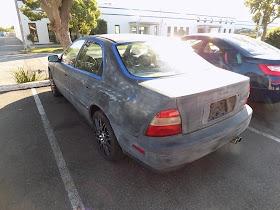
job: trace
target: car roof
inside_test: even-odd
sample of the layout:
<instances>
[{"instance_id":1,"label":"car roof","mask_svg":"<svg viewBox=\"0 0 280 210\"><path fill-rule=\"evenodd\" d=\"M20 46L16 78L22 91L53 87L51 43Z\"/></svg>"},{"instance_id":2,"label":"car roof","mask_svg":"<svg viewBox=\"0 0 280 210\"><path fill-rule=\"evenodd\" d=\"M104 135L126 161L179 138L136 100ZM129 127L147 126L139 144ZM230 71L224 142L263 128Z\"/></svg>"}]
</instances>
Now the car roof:
<instances>
[{"instance_id":1,"label":"car roof","mask_svg":"<svg viewBox=\"0 0 280 210\"><path fill-rule=\"evenodd\" d=\"M197 33L199 34L186 35L182 37L191 37L195 36L206 37L217 38L229 40L232 38L237 37L242 37L246 35L237 34L225 33Z\"/></svg>"},{"instance_id":2,"label":"car roof","mask_svg":"<svg viewBox=\"0 0 280 210\"><path fill-rule=\"evenodd\" d=\"M159 38L158 36L149 35L139 34L103 34L99 35L87 36L84 37L93 38L105 39L111 41L115 43L133 42L140 41L150 41L155 40Z\"/></svg>"}]
</instances>

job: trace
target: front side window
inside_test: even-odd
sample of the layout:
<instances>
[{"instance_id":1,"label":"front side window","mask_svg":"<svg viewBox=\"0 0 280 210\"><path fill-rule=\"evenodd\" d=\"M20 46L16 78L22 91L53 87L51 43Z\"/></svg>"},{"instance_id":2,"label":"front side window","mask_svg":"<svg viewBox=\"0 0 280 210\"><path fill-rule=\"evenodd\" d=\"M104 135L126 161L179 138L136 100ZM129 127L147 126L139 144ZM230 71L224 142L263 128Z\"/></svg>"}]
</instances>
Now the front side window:
<instances>
[{"instance_id":1,"label":"front side window","mask_svg":"<svg viewBox=\"0 0 280 210\"><path fill-rule=\"evenodd\" d=\"M194 52L198 53L201 47L202 47L203 41L202 40L190 39L185 41L190 45L188 46L191 46L193 48Z\"/></svg>"},{"instance_id":2,"label":"front side window","mask_svg":"<svg viewBox=\"0 0 280 210\"><path fill-rule=\"evenodd\" d=\"M103 61L102 48L99 44L92 41L87 41L82 51L81 52L77 62L77 68L88 72L101 77L103 73Z\"/></svg>"},{"instance_id":3,"label":"front side window","mask_svg":"<svg viewBox=\"0 0 280 210\"><path fill-rule=\"evenodd\" d=\"M203 51L204 54L223 54L223 52L219 47L214 44L210 42L208 42Z\"/></svg>"},{"instance_id":4,"label":"front side window","mask_svg":"<svg viewBox=\"0 0 280 210\"><path fill-rule=\"evenodd\" d=\"M138 77L161 77L182 74L192 71L196 69L202 69L209 68L209 64L203 59L192 51L192 49L185 44L179 41L167 40L162 41L158 39L157 41L145 42L140 42L125 44L120 44L116 47L118 51L122 61L127 71L132 75Z\"/></svg>"},{"instance_id":5,"label":"front side window","mask_svg":"<svg viewBox=\"0 0 280 210\"><path fill-rule=\"evenodd\" d=\"M64 54L62 56L61 62L68 65L73 66L75 65L76 59L79 52L81 48L85 41L86 40L79 40L75 42L64 52Z\"/></svg>"}]
</instances>

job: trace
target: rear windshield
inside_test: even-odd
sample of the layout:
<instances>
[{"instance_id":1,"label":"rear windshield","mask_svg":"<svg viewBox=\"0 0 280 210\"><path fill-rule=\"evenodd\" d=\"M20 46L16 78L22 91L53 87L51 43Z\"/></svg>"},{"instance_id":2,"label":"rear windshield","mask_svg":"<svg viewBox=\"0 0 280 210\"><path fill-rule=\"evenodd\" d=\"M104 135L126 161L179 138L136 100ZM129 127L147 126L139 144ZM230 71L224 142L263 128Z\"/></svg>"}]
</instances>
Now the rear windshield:
<instances>
[{"instance_id":1,"label":"rear windshield","mask_svg":"<svg viewBox=\"0 0 280 210\"><path fill-rule=\"evenodd\" d=\"M254 39L246 36L233 36L231 40L231 41L247 51L253 55L271 54L276 53L280 53L280 50L266 43L259 40Z\"/></svg>"},{"instance_id":2,"label":"rear windshield","mask_svg":"<svg viewBox=\"0 0 280 210\"><path fill-rule=\"evenodd\" d=\"M185 43L180 41L166 40L167 41L139 42L129 43L117 45L117 49L120 55L121 59L127 70L131 75L139 77L161 77L182 74L192 71L209 68L210 64L193 52L193 50Z\"/></svg>"}]
</instances>

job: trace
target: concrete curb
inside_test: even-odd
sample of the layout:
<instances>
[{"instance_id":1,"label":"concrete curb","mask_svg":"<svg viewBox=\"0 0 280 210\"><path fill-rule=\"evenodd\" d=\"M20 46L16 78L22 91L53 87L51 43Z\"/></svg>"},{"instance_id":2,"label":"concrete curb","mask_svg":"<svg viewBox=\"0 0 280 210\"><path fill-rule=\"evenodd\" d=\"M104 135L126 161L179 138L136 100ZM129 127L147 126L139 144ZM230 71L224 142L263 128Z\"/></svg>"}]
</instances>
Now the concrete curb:
<instances>
[{"instance_id":1,"label":"concrete curb","mask_svg":"<svg viewBox=\"0 0 280 210\"><path fill-rule=\"evenodd\" d=\"M42 80L44 81L39 81L24 83L20 84L8 85L4 85L0 86L0 93L3 92L13 91L17 90L21 90L33 88L43 87L48 86L50 85L50 81L48 80Z\"/></svg>"}]
</instances>

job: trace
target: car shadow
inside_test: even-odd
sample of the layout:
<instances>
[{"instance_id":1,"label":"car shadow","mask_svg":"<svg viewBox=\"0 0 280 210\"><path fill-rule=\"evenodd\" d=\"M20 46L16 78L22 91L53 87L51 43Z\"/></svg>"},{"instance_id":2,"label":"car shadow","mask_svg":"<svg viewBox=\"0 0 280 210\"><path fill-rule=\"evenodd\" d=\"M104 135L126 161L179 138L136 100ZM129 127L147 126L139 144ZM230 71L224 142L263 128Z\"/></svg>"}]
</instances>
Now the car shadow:
<instances>
[{"instance_id":1,"label":"car shadow","mask_svg":"<svg viewBox=\"0 0 280 210\"><path fill-rule=\"evenodd\" d=\"M183 168L173 172L161 174L152 171L144 167L132 159L127 157L117 162L110 162L103 159L99 152L94 140L92 129L69 102L63 97L53 97L50 91L42 92L38 94L64 157L67 166L79 192L87 207L95 209L121 209L139 207L146 209L185 209L193 207L198 208L207 208L212 206L208 203L215 202L219 208L219 203L226 203L228 198L236 196L237 190L239 196L249 196L242 188L248 185L246 179L242 179L245 169L248 176L255 174L255 169L249 165L256 160L249 159L245 150L251 146L248 140L236 145L227 144L216 151L200 159L188 164ZM41 133L35 132L31 135L45 135L38 111L32 96L9 104L0 109L0 115L2 118L2 125L5 125L6 135L13 135L8 132L10 126L15 127L10 133L23 128L27 133L33 129L28 127L29 123L28 119L33 119ZM29 135L24 135L16 141L26 142L30 146L34 147L34 153L28 153L28 160L38 161L35 165L45 166L44 158L38 158L38 150L41 156L54 158L48 147L47 136L43 138L34 136L31 140ZM10 152L16 153L27 151L23 143L15 150ZM19 116L13 112L27 109L26 116ZM9 116L16 117L12 121ZM13 121L17 121L17 123L10 125ZM45 143L38 143L43 139ZM47 182L47 180L41 180L41 182ZM239 170L242 164L243 169ZM16 171L17 167L12 170ZM231 203L226 206L230 207Z\"/></svg>"}]
</instances>

